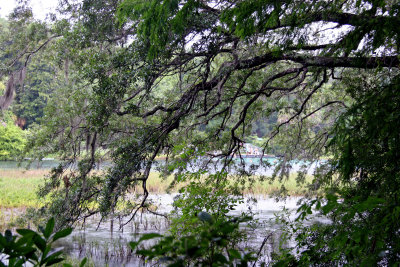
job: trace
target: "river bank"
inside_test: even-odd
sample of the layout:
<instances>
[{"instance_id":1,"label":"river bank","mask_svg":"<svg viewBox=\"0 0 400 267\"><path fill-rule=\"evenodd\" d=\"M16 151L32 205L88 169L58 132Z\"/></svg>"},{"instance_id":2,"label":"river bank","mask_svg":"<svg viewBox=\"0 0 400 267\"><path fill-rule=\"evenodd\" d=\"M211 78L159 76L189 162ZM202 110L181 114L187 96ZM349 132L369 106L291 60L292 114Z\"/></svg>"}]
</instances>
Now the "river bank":
<instances>
[{"instance_id":1,"label":"river bank","mask_svg":"<svg viewBox=\"0 0 400 267\"><path fill-rule=\"evenodd\" d=\"M40 207L42 203L40 199L37 197L36 193L40 186L44 184L45 178L49 173L49 169L33 169L29 170L21 169L0 169L0 209L7 208L17 208ZM243 193L245 195L258 195L267 196L272 195L281 189L284 184L289 196L302 196L307 188L304 186L299 186L296 181L296 175L292 174L287 180L281 182L277 181L272 182L268 180L260 181L255 182L251 187L246 189ZM147 187L150 193L155 194L167 193L168 192L173 193L178 191L178 188L169 188L171 183L173 180L173 176L165 177L161 177L158 172L152 172L147 182ZM306 179L308 183L312 181L312 177L310 174Z\"/></svg>"}]
</instances>

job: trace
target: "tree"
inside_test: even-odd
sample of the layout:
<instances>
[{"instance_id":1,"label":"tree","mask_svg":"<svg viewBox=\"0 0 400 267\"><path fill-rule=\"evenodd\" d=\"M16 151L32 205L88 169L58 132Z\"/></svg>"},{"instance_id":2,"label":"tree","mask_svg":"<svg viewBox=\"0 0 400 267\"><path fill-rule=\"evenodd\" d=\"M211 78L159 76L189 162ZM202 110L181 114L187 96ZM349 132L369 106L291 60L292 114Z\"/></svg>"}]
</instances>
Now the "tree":
<instances>
[{"instance_id":1,"label":"tree","mask_svg":"<svg viewBox=\"0 0 400 267\"><path fill-rule=\"evenodd\" d=\"M52 93L57 87L62 86L64 79L63 77L59 78L60 74L58 68L53 65L51 61L41 58L36 58L29 64L26 77L24 81L24 86L16 88L15 93L15 97L11 106L14 113L18 118L19 126L25 129L29 128L34 123L38 123L44 114L44 109Z\"/></svg>"},{"instance_id":2,"label":"tree","mask_svg":"<svg viewBox=\"0 0 400 267\"><path fill-rule=\"evenodd\" d=\"M326 148L330 143L333 149L327 151L337 156L339 165L331 164L331 173L343 174L333 183L327 173L316 173L311 189L328 188L347 200L343 186L350 181L361 188L355 195L372 191L356 178L362 165L352 158L362 159L363 155L345 152L354 150L341 135L349 132L351 124L345 121L368 110L369 105L363 105L362 92L371 90L377 99L385 95L382 88L395 88L398 83L399 56L398 51L400 25L399 4L393 1L352 1L332 0L328 1L260 0L211 2L191 0L142 1L138 0L105 1L83 1L81 6L66 6L72 15L72 23L65 27L63 43L69 48L69 58L79 74L76 78L82 85L72 89L69 94L78 92L77 101L64 107L72 107L67 124L49 123L31 143L31 147L42 149L41 153L58 150L69 163L79 161L79 168L70 178L70 186L58 187L61 180L65 181L64 166L54 171L43 193L53 192L57 205L49 208L62 213L68 223L100 211L105 215L113 210L131 188L141 182L144 195L137 201L125 200L128 209L121 214L136 214L135 210L144 207L148 194L146 183L157 154L166 154L168 159L164 171L169 172L176 169L177 178L196 161L198 171L207 171L216 158L222 163L222 171L228 171L244 140L251 132L251 124L260 117L269 120L277 117L277 123L264 144L264 152L269 152L274 142L284 144L284 157L276 172L282 177L287 173L292 158L314 161L327 153ZM98 177L92 173L100 156L99 149L107 149L114 164L106 176ZM364 149L360 140L370 142L370 131L362 125L358 134L369 133L356 141L357 149ZM346 81L350 76L361 77L354 92ZM238 183L253 179L243 167ZM171 77L174 82L169 89L161 88L161 84ZM373 154L378 147L371 146L364 151ZM363 81L372 83L372 89L363 85ZM387 158L391 164L397 162L396 157ZM397 113L394 107L390 113L395 119ZM385 110L377 105L372 105L379 112ZM397 90L392 91L391 98L396 99ZM99 205L91 205L91 201L98 201ZM112 23L116 18L120 27Z\"/></svg>"},{"instance_id":3,"label":"tree","mask_svg":"<svg viewBox=\"0 0 400 267\"><path fill-rule=\"evenodd\" d=\"M327 163L328 167L319 172L320 182L325 185L327 203L322 205L323 199L312 200L304 204L301 208L300 222L312 208L327 216L332 220L331 224L301 228L298 232L296 248L303 251L296 257L286 255L278 261L279 264L316 265L344 265L391 266L399 263L399 225L398 221L399 211L398 195L399 187L398 149L400 136L397 130L399 119L398 105L399 95L398 90L399 86L398 73L392 80L387 78L393 74L387 73L381 77L368 76L352 78L347 81L347 89L356 101L345 113L340 116L333 132L334 136L330 142L329 149L334 154L334 158Z\"/></svg>"},{"instance_id":4,"label":"tree","mask_svg":"<svg viewBox=\"0 0 400 267\"><path fill-rule=\"evenodd\" d=\"M15 8L6 21L2 20L0 27L0 79L7 78L6 89L0 99L0 106L1 110L6 110L11 104L17 91L20 93L24 91L24 82L28 66L32 59L36 55L41 55L50 42L59 37L63 22L55 23L51 25L44 22L34 19L31 8L27 6L27 2L21 2L19 6ZM24 96L18 95L18 101ZM20 113L20 110L16 109L17 113ZM33 72L31 68L28 72ZM29 120L30 118L23 118Z\"/></svg>"},{"instance_id":5,"label":"tree","mask_svg":"<svg viewBox=\"0 0 400 267\"><path fill-rule=\"evenodd\" d=\"M11 113L7 112L4 116L5 119L0 121L0 160L12 160L18 158L23 151L26 141L26 133L17 126L16 126Z\"/></svg>"}]
</instances>

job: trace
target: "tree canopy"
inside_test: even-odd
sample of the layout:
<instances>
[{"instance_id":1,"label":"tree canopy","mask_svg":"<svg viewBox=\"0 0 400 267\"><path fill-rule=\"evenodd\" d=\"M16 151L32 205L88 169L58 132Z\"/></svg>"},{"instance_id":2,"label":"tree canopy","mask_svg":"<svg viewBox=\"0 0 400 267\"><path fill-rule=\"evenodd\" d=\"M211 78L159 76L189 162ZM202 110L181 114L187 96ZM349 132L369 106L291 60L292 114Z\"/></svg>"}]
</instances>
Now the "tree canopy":
<instances>
[{"instance_id":1,"label":"tree canopy","mask_svg":"<svg viewBox=\"0 0 400 267\"><path fill-rule=\"evenodd\" d=\"M80 3L63 1L64 18L46 26L31 22L21 33L38 26L44 33L36 38L36 47L51 46L58 55L68 79L46 107L45 122L27 145L40 157L49 153L59 153L66 163L56 169L41 193L52 195L54 202L47 208L54 213L60 212L66 224L99 212L105 215L116 207L121 200L127 208L122 215L134 216L139 208L145 208L148 194L146 183L157 156L164 155L167 159L161 169L165 174L175 173L176 183L190 178L193 171L204 173L216 171L232 173L233 158L241 154L240 149L258 122L264 120L277 123L269 130L262 146L264 153L276 152L278 148L282 157L273 175L284 179L293 159L302 159L310 164L323 156L332 158L315 170L313 183L309 185L311 195L324 191L324 198L328 196L327 205L319 198L302 206L307 213L314 204L333 220L329 227L303 230L303 246L314 248L284 259L305 264L322 261L345 263L372 259L375 263L393 263L398 261L398 193L399 189L398 124L400 5L395 1L374 0L366 1L330 0L326 1L268 0L225 1L131 0L85 0ZM15 41L13 58L26 58L25 64L7 67L11 92L11 79L17 72L22 74L33 52ZM237 186L251 186L252 172L241 163ZM109 157L114 164L104 176L93 172L102 157ZM143 190L142 198L135 200L125 199L128 190L140 183ZM78 163L78 167L68 177L68 185L58 186L66 177L64 169ZM299 181L308 170L306 165L299 173ZM382 226L386 229L382 237L377 236ZM321 241L325 238L333 242L326 245ZM358 257L366 252L373 258ZM379 218L386 218L384 225L378 222ZM360 234L367 229L374 229L367 234ZM351 250L355 243L359 251Z\"/></svg>"}]
</instances>

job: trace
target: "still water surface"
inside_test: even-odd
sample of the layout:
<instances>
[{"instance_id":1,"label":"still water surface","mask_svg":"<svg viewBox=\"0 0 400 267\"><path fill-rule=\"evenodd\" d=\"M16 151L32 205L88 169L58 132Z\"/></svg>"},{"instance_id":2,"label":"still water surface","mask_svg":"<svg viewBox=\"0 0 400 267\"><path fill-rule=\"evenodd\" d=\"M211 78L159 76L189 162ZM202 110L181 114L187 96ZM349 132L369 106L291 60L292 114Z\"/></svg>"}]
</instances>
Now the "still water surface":
<instances>
[{"instance_id":1,"label":"still water surface","mask_svg":"<svg viewBox=\"0 0 400 267\"><path fill-rule=\"evenodd\" d=\"M137 240L142 234L155 232L164 234L167 230L169 225L169 221L162 217L149 214L139 214L136 218L121 229L119 229L119 223L118 219L110 220L100 224L98 228L98 217L86 222L85 226L77 228L61 245L65 247L66 252L72 257L77 258L89 257L98 266L152 266L145 264L143 260L133 255L128 246L128 242ZM242 225L248 234L248 240L241 244L240 247L245 248L253 248L257 252L266 237L269 237L263 249L264 261L268 261L268 256L272 251L276 251L279 245L280 229L280 225L275 222L276 215L282 212L283 207L287 209L292 220L296 217L295 211L297 210L299 198L289 198L285 201L276 202L273 198L260 198L255 202L240 204L233 212L233 216L247 210L251 206L254 213L254 218L258 220L256 227L250 227L247 225ZM157 212L168 213L172 210L173 195L162 194L164 195L153 195L152 200L160 205ZM325 218L316 216L309 223L317 222L324 223L330 222Z\"/></svg>"}]
</instances>

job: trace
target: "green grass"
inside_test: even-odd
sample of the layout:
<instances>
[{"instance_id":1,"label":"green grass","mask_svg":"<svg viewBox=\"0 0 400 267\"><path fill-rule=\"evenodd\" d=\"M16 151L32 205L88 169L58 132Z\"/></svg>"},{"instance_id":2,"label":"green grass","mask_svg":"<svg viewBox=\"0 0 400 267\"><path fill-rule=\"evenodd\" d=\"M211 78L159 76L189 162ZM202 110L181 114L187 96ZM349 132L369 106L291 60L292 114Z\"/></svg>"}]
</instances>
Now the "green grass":
<instances>
[{"instance_id":1,"label":"green grass","mask_svg":"<svg viewBox=\"0 0 400 267\"><path fill-rule=\"evenodd\" d=\"M49 172L45 170L30 170L26 171L22 170L0 170L0 209L18 208L39 207L41 203L36 194L37 189L44 181L44 176ZM260 182L256 182L250 187L244 191L244 194L257 195L272 195L281 189L282 183L278 181L271 183L268 180ZM158 173L152 172L147 182L147 188L150 193L156 194L165 193L173 179L172 175L163 180ZM287 181L284 184L290 196L295 196L304 195L306 188L303 186L298 186L295 180L295 175L291 175ZM136 190L137 193L141 193L141 185L139 184ZM312 176L308 176L305 181L309 182L312 180Z\"/></svg>"},{"instance_id":2,"label":"green grass","mask_svg":"<svg viewBox=\"0 0 400 267\"><path fill-rule=\"evenodd\" d=\"M41 205L36 195L36 190L38 189L39 185L43 183L43 176L48 172L41 170L24 171L18 170L0 170L0 208L10 208L33 207L37 207Z\"/></svg>"},{"instance_id":3,"label":"green grass","mask_svg":"<svg viewBox=\"0 0 400 267\"><path fill-rule=\"evenodd\" d=\"M305 179L305 184L299 185L296 181L297 175L291 174L288 179L284 178L282 182L277 179L271 182L271 181L267 179L263 181L258 181L254 183L251 187L245 190L244 194L259 195L274 195L282 189L282 185L287 190L287 194L291 196L301 196L307 194L307 187L304 185L311 183L314 177L308 174Z\"/></svg>"},{"instance_id":4,"label":"green grass","mask_svg":"<svg viewBox=\"0 0 400 267\"><path fill-rule=\"evenodd\" d=\"M36 194L36 192L40 185L44 183L44 178L49 172L45 170L27 170L29 171L15 169L17 170L0 170L0 209L17 208L39 207L41 203ZM173 178L169 176L167 179L163 179L156 173L151 173L147 185L149 192L154 194L165 193ZM137 188L137 192L140 193L141 189L140 184Z\"/></svg>"}]
</instances>

